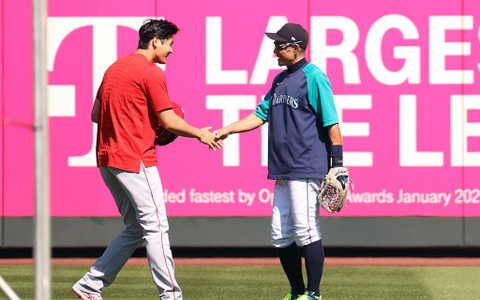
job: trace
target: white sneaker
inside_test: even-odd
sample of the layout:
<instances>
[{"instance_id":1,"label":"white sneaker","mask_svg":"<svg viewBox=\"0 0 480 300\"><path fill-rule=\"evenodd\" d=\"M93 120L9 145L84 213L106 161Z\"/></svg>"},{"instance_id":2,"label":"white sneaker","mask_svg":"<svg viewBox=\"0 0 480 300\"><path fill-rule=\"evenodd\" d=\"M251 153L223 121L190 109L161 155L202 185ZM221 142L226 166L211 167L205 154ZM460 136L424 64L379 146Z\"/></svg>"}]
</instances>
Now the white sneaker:
<instances>
[{"instance_id":1,"label":"white sneaker","mask_svg":"<svg viewBox=\"0 0 480 300\"><path fill-rule=\"evenodd\" d=\"M100 294L91 294L84 292L81 291L74 286L73 285L72 290L80 299L87 300L103 300Z\"/></svg>"}]
</instances>

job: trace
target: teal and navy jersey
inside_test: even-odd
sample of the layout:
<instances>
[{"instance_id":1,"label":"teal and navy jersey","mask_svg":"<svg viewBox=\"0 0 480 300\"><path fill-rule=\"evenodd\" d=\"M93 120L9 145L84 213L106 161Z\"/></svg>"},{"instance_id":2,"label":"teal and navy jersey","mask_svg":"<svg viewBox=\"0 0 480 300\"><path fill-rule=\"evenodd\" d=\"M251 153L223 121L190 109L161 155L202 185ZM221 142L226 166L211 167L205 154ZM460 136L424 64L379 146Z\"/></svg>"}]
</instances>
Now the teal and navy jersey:
<instances>
[{"instance_id":1,"label":"teal and navy jersey","mask_svg":"<svg viewBox=\"0 0 480 300\"><path fill-rule=\"evenodd\" d=\"M329 168L330 141L326 127L338 123L337 113L335 107L330 83L324 72L314 65L305 60L301 60L278 75L274 79L271 89L253 113L268 123L269 138L268 159L268 179L287 180L307 178L324 178Z\"/></svg>"}]
</instances>

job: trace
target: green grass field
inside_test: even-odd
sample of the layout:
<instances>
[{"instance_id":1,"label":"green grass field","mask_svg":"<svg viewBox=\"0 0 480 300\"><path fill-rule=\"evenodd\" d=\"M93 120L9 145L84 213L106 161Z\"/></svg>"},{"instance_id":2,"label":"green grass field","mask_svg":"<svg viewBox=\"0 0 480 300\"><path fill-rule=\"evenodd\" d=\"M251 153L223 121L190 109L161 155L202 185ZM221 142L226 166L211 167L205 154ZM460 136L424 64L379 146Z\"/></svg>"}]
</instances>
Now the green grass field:
<instances>
[{"instance_id":1,"label":"green grass field","mask_svg":"<svg viewBox=\"0 0 480 300\"><path fill-rule=\"evenodd\" d=\"M343 300L354 299L456 299L467 300L480 299L480 267L336 267L330 266L325 268L321 286L321 292L324 300L339 299ZM176 277L184 292L184 299L191 300L214 299L219 300L246 299L251 300L260 299L282 300L288 290L288 284L281 267L247 266L176 266ZM147 266L139 266L127 265L120 273L113 285L105 289L102 294L104 299L158 299L158 294L152 280ZM89 266L56 266L52 266L52 299L77 299L71 291L71 287L87 270ZM29 265L0 265L0 274L10 285L22 299L33 299L33 267ZM7 298L0 292L0 299Z\"/></svg>"}]
</instances>

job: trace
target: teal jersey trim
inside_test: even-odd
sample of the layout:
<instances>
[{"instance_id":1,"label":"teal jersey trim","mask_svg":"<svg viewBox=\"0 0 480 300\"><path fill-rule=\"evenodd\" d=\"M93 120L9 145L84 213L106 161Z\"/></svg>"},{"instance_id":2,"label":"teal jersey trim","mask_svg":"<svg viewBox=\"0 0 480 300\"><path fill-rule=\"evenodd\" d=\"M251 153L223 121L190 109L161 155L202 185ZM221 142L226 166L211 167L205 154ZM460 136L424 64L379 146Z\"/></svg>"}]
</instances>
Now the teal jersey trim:
<instances>
[{"instance_id":1,"label":"teal jersey trim","mask_svg":"<svg viewBox=\"0 0 480 300\"><path fill-rule=\"evenodd\" d=\"M269 92L262 101L262 102L259 103L255 111L253 112L254 114L265 122L269 121L268 120L269 108L269 101L271 94L271 92Z\"/></svg>"},{"instance_id":2,"label":"teal jersey trim","mask_svg":"<svg viewBox=\"0 0 480 300\"><path fill-rule=\"evenodd\" d=\"M319 120L322 120L322 125L324 127L336 124L339 122L336 109L335 107L333 95L330 82L324 72L313 64L307 64L302 71L306 74L308 93L308 101L316 113Z\"/></svg>"}]
</instances>

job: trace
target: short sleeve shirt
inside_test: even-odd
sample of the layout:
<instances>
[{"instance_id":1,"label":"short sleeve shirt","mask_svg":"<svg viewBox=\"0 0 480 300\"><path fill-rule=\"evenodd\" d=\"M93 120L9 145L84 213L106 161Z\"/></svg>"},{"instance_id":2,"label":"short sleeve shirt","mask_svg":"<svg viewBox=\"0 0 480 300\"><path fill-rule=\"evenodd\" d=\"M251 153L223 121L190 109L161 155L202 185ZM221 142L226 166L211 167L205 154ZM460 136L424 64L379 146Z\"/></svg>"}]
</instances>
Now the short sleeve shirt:
<instances>
[{"instance_id":1,"label":"short sleeve shirt","mask_svg":"<svg viewBox=\"0 0 480 300\"><path fill-rule=\"evenodd\" d=\"M97 95L100 104L99 109L97 144L97 166L108 166L127 171L139 173L141 160L146 167L158 165L154 145L155 131L158 125L158 117L155 113L173 107L168 94L165 76L162 70L150 61L143 54L133 53L119 59L107 69Z\"/></svg>"},{"instance_id":2,"label":"short sleeve shirt","mask_svg":"<svg viewBox=\"0 0 480 300\"><path fill-rule=\"evenodd\" d=\"M312 64L302 59L294 72L284 71L276 76L270 90L254 112L254 114L268 123L269 136L268 179L289 180L309 178L324 178L329 168L330 139L325 127L338 123L338 119L330 83L326 75L319 68Z\"/></svg>"}]
</instances>

